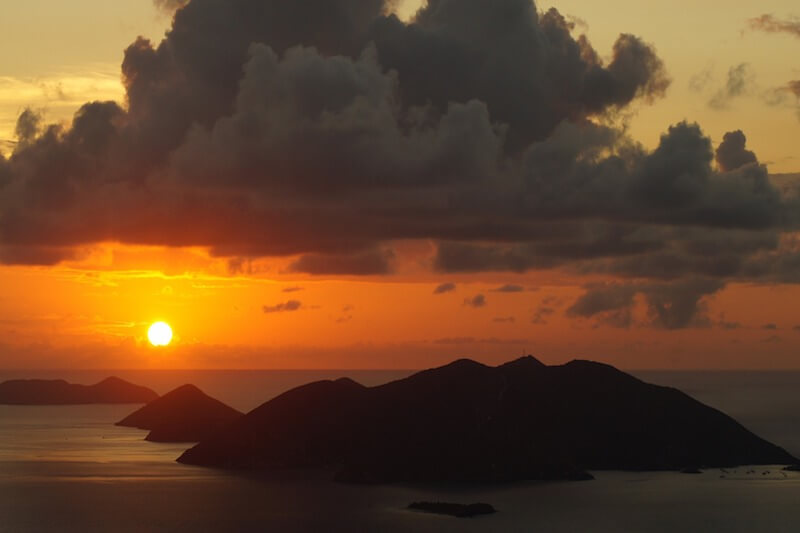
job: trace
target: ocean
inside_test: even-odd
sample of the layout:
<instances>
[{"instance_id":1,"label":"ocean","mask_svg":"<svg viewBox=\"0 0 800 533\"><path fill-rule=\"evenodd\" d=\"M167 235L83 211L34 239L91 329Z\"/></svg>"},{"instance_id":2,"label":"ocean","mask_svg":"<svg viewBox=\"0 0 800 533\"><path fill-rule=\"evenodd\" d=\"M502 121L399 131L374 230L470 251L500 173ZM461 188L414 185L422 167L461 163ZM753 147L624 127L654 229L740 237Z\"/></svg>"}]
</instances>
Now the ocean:
<instances>
[{"instance_id":1,"label":"ocean","mask_svg":"<svg viewBox=\"0 0 800 533\"><path fill-rule=\"evenodd\" d=\"M498 485L406 485L360 486L333 483L328 472L285 471L256 476L181 465L174 461L186 446L144 442L146 432L112 425L138 407L129 405L95 405L91 406L0 406L0 532L300 531L387 532L491 531L596 532L665 531L790 532L800 531L800 473L786 472L775 466L708 470L699 475L672 473L593 472L595 481L545 483L535 482ZM649 382L675 387L739 420L749 429L800 457L800 372L705 372L645 371L631 373ZM312 381L348 376L370 386L406 376L411 371L142 371L0 371L0 381L21 377L61 378L90 385L112 374L164 393L184 383L193 383L215 397L245 412L292 387ZM500 512L491 516L461 519L409 511L406 505L416 500L492 503Z\"/></svg>"}]
</instances>

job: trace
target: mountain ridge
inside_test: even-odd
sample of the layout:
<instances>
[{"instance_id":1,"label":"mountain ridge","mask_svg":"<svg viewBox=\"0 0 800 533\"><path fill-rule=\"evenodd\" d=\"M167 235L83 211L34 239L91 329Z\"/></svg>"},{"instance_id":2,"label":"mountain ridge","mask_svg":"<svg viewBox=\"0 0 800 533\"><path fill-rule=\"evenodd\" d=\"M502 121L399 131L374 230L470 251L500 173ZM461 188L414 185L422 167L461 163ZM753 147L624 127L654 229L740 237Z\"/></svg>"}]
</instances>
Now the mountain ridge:
<instances>
[{"instance_id":1,"label":"mountain ridge","mask_svg":"<svg viewBox=\"0 0 800 533\"><path fill-rule=\"evenodd\" d=\"M62 379L47 380L43 379L20 379L10 380L0 383L0 404L13 405L74 405L97 404L137 404L146 403L158 398L158 394L146 387L135 385L112 375L93 385L72 384Z\"/></svg>"},{"instance_id":2,"label":"mountain ridge","mask_svg":"<svg viewBox=\"0 0 800 533\"><path fill-rule=\"evenodd\" d=\"M178 461L198 465L248 469L338 466L340 480L385 482L402 481L507 481L531 479L586 479L586 470L678 470L691 466L732 466L736 464L790 464L798 461L784 450L754 435L731 418L675 389L650 385L609 365L579 359L563 365L547 366L530 356L492 367L465 358L375 387L365 387L351 380L320 381L295 388L262 405L184 453Z\"/></svg>"},{"instance_id":3,"label":"mountain ridge","mask_svg":"<svg viewBox=\"0 0 800 533\"><path fill-rule=\"evenodd\" d=\"M154 442L197 442L209 436L232 421L240 417L242 413L207 395L194 385L185 384L154 400L127 416L115 425L149 430L146 440Z\"/></svg>"}]
</instances>

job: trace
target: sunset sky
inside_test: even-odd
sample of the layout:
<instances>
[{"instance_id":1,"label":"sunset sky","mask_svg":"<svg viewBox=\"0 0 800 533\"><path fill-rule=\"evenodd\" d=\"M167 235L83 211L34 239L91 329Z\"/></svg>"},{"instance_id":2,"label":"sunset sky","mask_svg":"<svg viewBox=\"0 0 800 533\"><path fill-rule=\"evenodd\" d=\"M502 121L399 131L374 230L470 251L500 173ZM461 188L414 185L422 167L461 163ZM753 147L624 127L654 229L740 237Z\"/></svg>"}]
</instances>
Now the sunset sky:
<instances>
[{"instance_id":1,"label":"sunset sky","mask_svg":"<svg viewBox=\"0 0 800 533\"><path fill-rule=\"evenodd\" d=\"M466 356L493 364L528 352L551 364L584 357L628 368L800 368L800 17L796 2L666 2L563 0L531 4L526 0L430 0L427 7L409 0L391 8L379 0L311 0L290 4L273 0L194 0L174 15L178 0L31 0L5 5L0 32L0 368L422 368ZM153 348L146 342L148 326L158 319L170 323L176 336L168 348Z\"/></svg>"}]
</instances>

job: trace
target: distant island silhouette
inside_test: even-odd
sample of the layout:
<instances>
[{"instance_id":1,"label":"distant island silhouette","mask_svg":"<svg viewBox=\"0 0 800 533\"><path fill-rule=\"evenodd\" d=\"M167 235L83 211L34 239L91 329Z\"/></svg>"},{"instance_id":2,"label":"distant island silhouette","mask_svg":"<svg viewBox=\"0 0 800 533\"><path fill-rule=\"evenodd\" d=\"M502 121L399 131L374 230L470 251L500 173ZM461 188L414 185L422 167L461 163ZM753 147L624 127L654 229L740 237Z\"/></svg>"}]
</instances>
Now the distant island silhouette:
<instances>
[{"instance_id":1,"label":"distant island silhouette","mask_svg":"<svg viewBox=\"0 0 800 533\"><path fill-rule=\"evenodd\" d=\"M116 425L151 430L145 440L156 442L198 442L208 437L242 415L242 413L207 395L194 385L184 385L154 400L117 423Z\"/></svg>"},{"instance_id":2,"label":"distant island silhouette","mask_svg":"<svg viewBox=\"0 0 800 533\"><path fill-rule=\"evenodd\" d=\"M704 405L676 389L648 384L608 365L578 360L559 366L547 366L529 356L493 368L470 360L461 360L371 389L345 378L334 381L322 381L295 388L258 407L182 454L179 463L251 470L300 467L338 467L337 480L353 482L419 482L452 481L498 482L525 480L590 479L587 470L674 470L754 464L795 464L800 462L782 449L758 437L720 411Z\"/></svg>"},{"instance_id":3,"label":"distant island silhouette","mask_svg":"<svg viewBox=\"0 0 800 533\"><path fill-rule=\"evenodd\" d=\"M495 508L490 504L484 503L463 504L443 502L432 502L422 501L420 502L413 502L408 505L408 509L418 511L452 516L460 518L468 518L476 516L493 514L497 512Z\"/></svg>"},{"instance_id":4,"label":"distant island silhouette","mask_svg":"<svg viewBox=\"0 0 800 533\"><path fill-rule=\"evenodd\" d=\"M15 405L68 405L91 404L139 404L146 403L158 398L158 394L151 389L133 384L115 377L109 377L94 385L71 384L64 380L43 380L39 379L17 380L11 380L0 383L0 404Z\"/></svg>"}]
</instances>

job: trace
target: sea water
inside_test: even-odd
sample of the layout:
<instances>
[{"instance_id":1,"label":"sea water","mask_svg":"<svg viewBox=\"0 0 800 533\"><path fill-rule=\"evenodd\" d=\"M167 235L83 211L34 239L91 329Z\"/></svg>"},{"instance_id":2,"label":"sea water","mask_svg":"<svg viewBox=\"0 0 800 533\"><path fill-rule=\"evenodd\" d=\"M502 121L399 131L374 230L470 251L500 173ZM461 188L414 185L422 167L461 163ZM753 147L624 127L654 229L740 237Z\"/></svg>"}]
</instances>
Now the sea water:
<instances>
[{"instance_id":1,"label":"sea water","mask_svg":"<svg viewBox=\"0 0 800 533\"><path fill-rule=\"evenodd\" d=\"M520 483L501 485L404 485L363 486L332 483L328 472L274 472L261 477L182 465L174 461L186 446L144 442L146 432L112 425L139 406L125 405L86 406L0 406L0 532L55 531L72 532L209 531L543 531L547 532L606 531L800 531L800 474L766 466L708 470L699 475L672 473L594 472L596 479L588 482ZM763 437L800 456L800 372L656 372L633 372L646 381L679 388L701 401L726 412ZM112 374L164 393L186 382L194 383L213 396L242 410L250 409L292 387L315 380L349 376L370 386L410 374L399 371L117 371ZM460 519L405 510L410 502L418 500L491 503L500 511L495 515L469 519ZM21 372L0 372L0 381L20 377L61 377L77 383L95 383L113 372Z\"/></svg>"}]
</instances>

